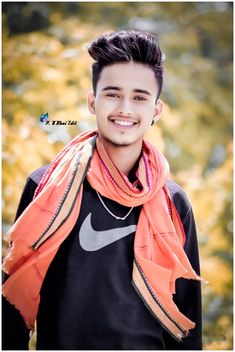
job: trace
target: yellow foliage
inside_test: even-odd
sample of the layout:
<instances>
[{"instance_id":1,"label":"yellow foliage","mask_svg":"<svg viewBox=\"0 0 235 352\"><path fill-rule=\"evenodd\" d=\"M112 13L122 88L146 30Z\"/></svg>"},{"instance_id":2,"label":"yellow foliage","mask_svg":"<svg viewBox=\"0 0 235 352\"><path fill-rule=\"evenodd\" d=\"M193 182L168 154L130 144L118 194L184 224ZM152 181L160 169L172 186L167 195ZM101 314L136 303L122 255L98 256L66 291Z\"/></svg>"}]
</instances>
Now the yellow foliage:
<instances>
[{"instance_id":1,"label":"yellow foliage","mask_svg":"<svg viewBox=\"0 0 235 352\"><path fill-rule=\"evenodd\" d=\"M219 258L218 257L208 256L203 256L201 259L201 263L202 271L201 269L202 277L209 282L208 284L213 291L214 296L215 295L222 295L225 293L229 294L230 292L230 285L232 278L232 272L230 267Z\"/></svg>"}]
</instances>

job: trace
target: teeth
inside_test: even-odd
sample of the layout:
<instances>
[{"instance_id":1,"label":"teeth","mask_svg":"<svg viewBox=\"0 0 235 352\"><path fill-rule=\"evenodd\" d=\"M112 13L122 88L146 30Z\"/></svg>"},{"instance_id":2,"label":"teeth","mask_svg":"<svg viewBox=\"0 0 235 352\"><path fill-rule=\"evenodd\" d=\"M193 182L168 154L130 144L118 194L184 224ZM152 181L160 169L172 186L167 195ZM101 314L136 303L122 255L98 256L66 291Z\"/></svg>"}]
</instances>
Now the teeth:
<instances>
[{"instance_id":1,"label":"teeth","mask_svg":"<svg viewBox=\"0 0 235 352\"><path fill-rule=\"evenodd\" d=\"M127 121L126 121L114 120L114 123L122 126L131 126L135 123Z\"/></svg>"}]
</instances>

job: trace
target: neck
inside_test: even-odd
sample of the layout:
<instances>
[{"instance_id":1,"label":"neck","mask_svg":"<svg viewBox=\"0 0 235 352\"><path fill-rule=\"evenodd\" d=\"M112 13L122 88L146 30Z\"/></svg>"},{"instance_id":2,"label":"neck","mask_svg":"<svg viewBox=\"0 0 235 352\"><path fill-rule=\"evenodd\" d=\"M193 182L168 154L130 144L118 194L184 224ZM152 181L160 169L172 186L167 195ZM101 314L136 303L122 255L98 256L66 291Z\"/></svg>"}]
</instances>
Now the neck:
<instances>
[{"instance_id":1,"label":"neck","mask_svg":"<svg viewBox=\"0 0 235 352\"><path fill-rule=\"evenodd\" d=\"M99 138L105 148L106 152L118 170L125 174L127 176L129 176L130 172L134 167L136 163L140 156L142 149L142 142L137 144L122 146L115 145L106 140L99 136Z\"/></svg>"}]
</instances>

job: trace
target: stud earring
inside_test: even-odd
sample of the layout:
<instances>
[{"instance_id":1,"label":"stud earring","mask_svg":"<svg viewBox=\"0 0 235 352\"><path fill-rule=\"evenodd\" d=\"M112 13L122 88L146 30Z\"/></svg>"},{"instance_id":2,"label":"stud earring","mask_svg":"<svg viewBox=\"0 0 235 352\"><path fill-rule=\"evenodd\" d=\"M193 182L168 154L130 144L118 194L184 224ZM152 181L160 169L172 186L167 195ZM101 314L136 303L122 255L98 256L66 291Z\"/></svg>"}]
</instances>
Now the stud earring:
<instances>
[{"instance_id":1,"label":"stud earring","mask_svg":"<svg viewBox=\"0 0 235 352\"><path fill-rule=\"evenodd\" d=\"M157 119L156 121L154 117L151 123L151 127L152 126L157 123Z\"/></svg>"}]
</instances>

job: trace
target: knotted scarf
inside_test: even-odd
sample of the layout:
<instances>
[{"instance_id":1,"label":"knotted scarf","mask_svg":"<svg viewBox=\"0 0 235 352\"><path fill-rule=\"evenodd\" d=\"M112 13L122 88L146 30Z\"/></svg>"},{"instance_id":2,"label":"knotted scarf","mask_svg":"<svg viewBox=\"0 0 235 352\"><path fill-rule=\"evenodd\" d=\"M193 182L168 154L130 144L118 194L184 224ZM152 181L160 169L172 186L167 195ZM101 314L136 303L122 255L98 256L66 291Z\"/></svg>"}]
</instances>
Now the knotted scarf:
<instances>
[{"instance_id":1,"label":"knotted scarf","mask_svg":"<svg viewBox=\"0 0 235 352\"><path fill-rule=\"evenodd\" d=\"M18 309L26 322L28 328L33 329L38 310L40 299L40 289L48 268L62 243L71 232L78 218L83 195L83 181L86 176L93 188L101 194L125 206L132 207L143 205L138 222L134 242L134 250L132 282L137 292L147 307L165 329L177 340L180 340L196 325L180 312L173 301L172 296L175 291L175 282L178 277L201 280L191 267L183 248L185 237L182 225L177 212L170 198L166 183L168 175L168 163L161 153L152 145L144 139L141 157L136 175L141 187L137 187L129 181L127 177L116 168L99 139L96 131L81 134L73 139L57 156L45 173L35 192L33 200L17 220L8 233L9 241L9 250L3 264L3 269L9 276L1 289L6 299Z\"/></svg>"}]
</instances>

